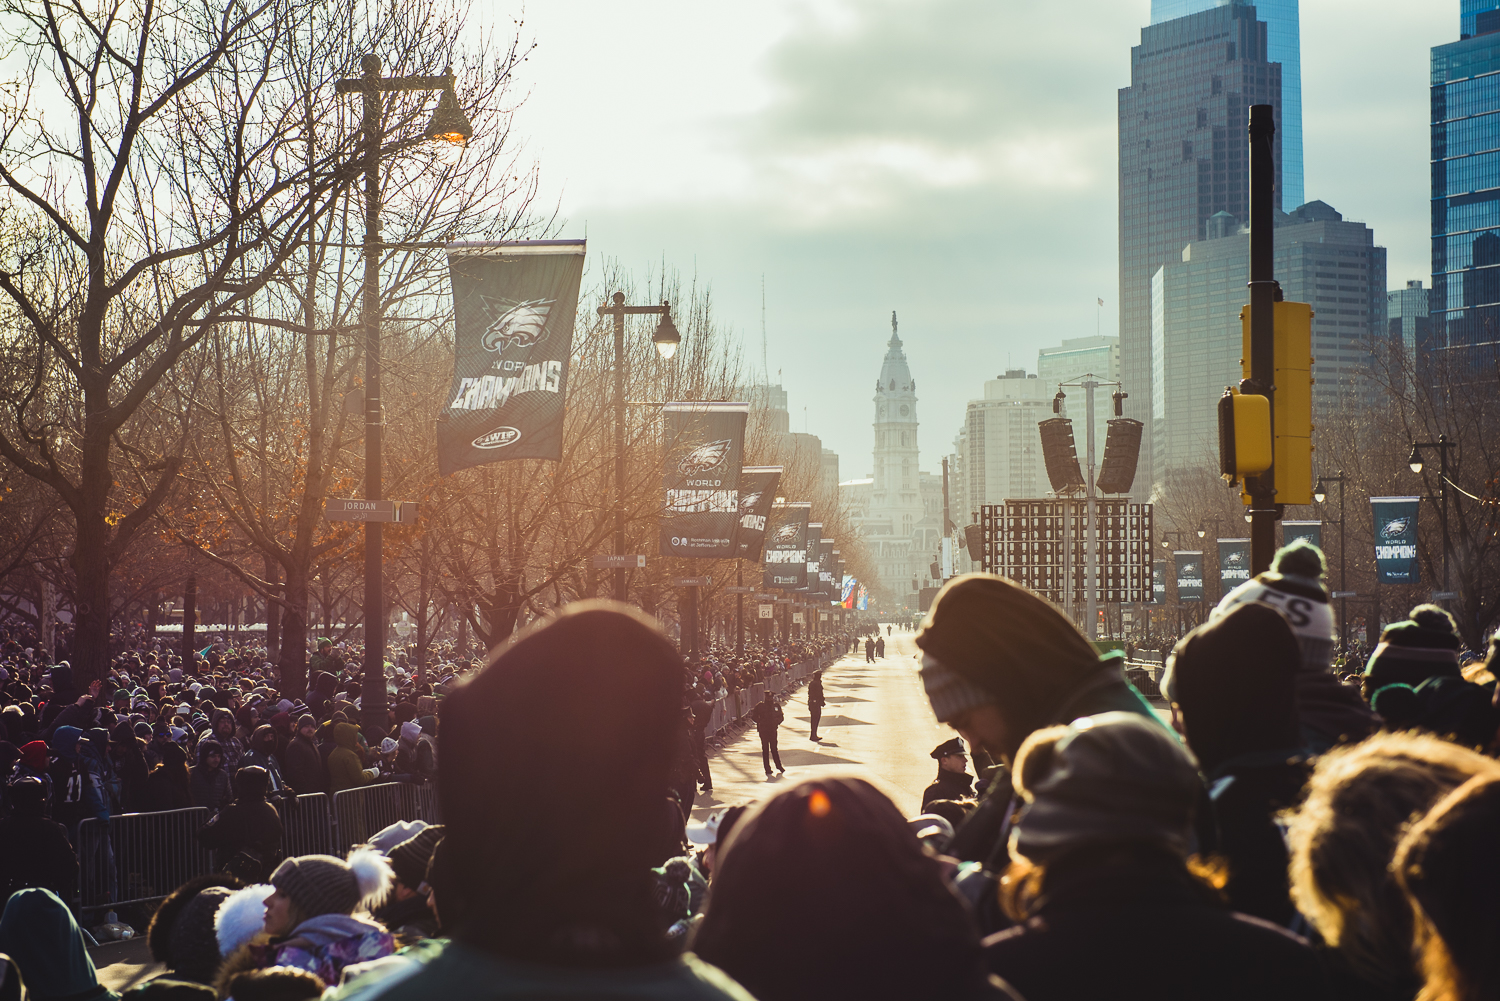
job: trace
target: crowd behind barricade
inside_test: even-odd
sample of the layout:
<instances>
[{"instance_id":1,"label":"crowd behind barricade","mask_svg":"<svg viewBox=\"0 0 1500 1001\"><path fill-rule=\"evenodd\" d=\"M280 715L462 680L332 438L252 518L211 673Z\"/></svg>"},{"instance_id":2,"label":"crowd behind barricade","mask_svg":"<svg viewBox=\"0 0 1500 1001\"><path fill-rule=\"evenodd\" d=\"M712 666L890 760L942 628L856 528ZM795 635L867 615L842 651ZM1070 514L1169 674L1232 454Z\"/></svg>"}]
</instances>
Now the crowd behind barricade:
<instances>
[{"instance_id":1,"label":"crowd behind barricade","mask_svg":"<svg viewBox=\"0 0 1500 1001\"><path fill-rule=\"evenodd\" d=\"M395 1001L522 998L805 999L1380 999L1470 1001L1500 997L1500 872L1492 859L1500 834L1500 711L1495 702L1496 641L1479 671L1461 662L1458 631L1445 610L1423 605L1384 630L1355 687L1336 676L1322 553L1301 542L1281 550L1272 569L1235 589L1171 651L1161 683L1166 709L1155 708L1129 683L1122 656L1099 653L1059 611L1009 580L977 573L952 580L939 592L917 636L921 681L935 717L959 733L931 751L939 770L914 818L868 781L824 772L692 824L695 705L735 684L766 685L799 660L859 647L855 636L829 637L829 647L714 652L687 666L657 624L636 610L604 602L580 602L531 627L465 676L442 682L436 783L444 824L400 823L341 857L302 855L246 880L230 869L186 883L156 910L147 939L168 974L132 990L141 997ZM71 912L50 888L14 891L0 916L0 951L33 997L104 998ZM258 781L238 828L264 813Z\"/></svg>"}]
</instances>

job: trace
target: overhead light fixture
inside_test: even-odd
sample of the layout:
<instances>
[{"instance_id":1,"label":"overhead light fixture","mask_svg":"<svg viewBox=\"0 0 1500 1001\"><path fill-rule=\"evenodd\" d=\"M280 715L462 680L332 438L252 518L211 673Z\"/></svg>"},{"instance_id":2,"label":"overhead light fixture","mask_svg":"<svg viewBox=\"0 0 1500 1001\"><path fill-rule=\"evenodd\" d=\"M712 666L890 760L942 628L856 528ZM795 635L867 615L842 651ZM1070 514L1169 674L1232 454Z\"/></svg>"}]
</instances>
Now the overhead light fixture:
<instances>
[{"instance_id":1,"label":"overhead light fixture","mask_svg":"<svg viewBox=\"0 0 1500 1001\"><path fill-rule=\"evenodd\" d=\"M453 84L453 74L450 66L446 72L449 82L442 91L438 105L422 134L427 138L461 150L473 136L472 125L457 102Z\"/></svg>"},{"instance_id":2,"label":"overhead light fixture","mask_svg":"<svg viewBox=\"0 0 1500 1001\"><path fill-rule=\"evenodd\" d=\"M663 313L653 335L653 341L661 357L666 360L670 360L674 355L681 341L681 336L671 318L667 302L663 302Z\"/></svg>"},{"instance_id":3,"label":"overhead light fixture","mask_svg":"<svg viewBox=\"0 0 1500 1001\"><path fill-rule=\"evenodd\" d=\"M1408 461L1410 469L1415 473L1421 473L1424 463L1419 448L1414 443Z\"/></svg>"}]
</instances>

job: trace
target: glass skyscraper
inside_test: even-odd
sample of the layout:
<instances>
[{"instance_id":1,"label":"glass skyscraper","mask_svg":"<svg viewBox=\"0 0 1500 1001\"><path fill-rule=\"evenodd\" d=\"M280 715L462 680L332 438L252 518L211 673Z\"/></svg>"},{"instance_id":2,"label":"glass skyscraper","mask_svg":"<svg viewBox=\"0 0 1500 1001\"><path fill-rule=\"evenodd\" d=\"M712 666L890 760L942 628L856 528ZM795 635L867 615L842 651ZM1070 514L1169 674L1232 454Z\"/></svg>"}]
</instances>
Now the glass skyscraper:
<instances>
[{"instance_id":1,"label":"glass skyscraper","mask_svg":"<svg viewBox=\"0 0 1500 1001\"><path fill-rule=\"evenodd\" d=\"M1500 343L1500 0L1461 0L1461 40L1431 49L1432 286L1429 299L1433 349L1470 354L1468 358L1448 356L1472 365L1486 365Z\"/></svg>"},{"instance_id":2,"label":"glass skyscraper","mask_svg":"<svg viewBox=\"0 0 1500 1001\"><path fill-rule=\"evenodd\" d=\"M1212 8L1144 28L1131 53L1131 84L1118 92L1119 202L1120 359L1126 415L1146 424L1132 498L1144 501L1152 490L1152 278L1165 263L1180 260L1185 245L1206 238L1210 221L1221 211L1238 223L1249 219L1248 108L1255 104L1271 104L1275 121L1280 122L1281 66L1267 56L1267 23L1258 19L1256 6L1236 4ZM1282 208L1280 175L1282 131L1279 126L1272 148L1277 178L1273 204Z\"/></svg>"},{"instance_id":3,"label":"glass skyscraper","mask_svg":"<svg viewBox=\"0 0 1500 1001\"><path fill-rule=\"evenodd\" d=\"M1304 203L1303 148L1300 83L1300 45L1299 0L1259 0L1255 4L1259 18L1267 23L1268 59L1282 64L1282 114L1278 124L1282 145L1282 207L1288 211ZM1230 0L1151 0L1151 23L1156 24L1227 4Z\"/></svg>"}]
</instances>

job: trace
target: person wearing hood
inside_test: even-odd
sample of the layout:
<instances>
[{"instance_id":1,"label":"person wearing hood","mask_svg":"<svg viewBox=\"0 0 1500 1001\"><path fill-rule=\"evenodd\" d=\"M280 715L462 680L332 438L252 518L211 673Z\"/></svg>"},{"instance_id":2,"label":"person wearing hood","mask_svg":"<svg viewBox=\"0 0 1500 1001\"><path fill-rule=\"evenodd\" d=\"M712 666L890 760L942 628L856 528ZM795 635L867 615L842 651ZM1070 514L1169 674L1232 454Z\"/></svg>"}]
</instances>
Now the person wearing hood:
<instances>
[{"instance_id":1,"label":"person wearing hood","mask_svg":"<svg viewBox=\"0 0 1500 1001\"><path fill-rule=\"evenodd\" d=\"M88 814L89 764L78 748L84 739L83 731L71 726L60 726L53 732L49 747L51 761L49 771L52 794L51 818L64 825L76 845L78 825Z\"/></svg>"},{"instance_id":2,"label":"person wearing hood","mask_svg":"<svg viewBox=\"0 0 1500 1001\"><path fill-rule=\"evenodd\" d=\"M1297 678L1301 669L1301 649L1287 621L1273 605L1246 601L1211 619L1179 642L1170 656L1162 686L1188 744L1198 760L1207 785L1209 808L1198 818L1199 854L1219 853L1230 864L1226 895L1234 909L1284 926L1296 915L1288 893L1288 854L1275 816L1298 803L1310 768L1301 749L1303 737L1297 714Z\"/></svg>"},{"instance_id":3,"label":"person wearing hood","mask_svg":"<svg viewBox=\"0 0 1500 1001\"><path fill-rule=\"evenodd\" d=\"M233 713L225 709L221 709L210 714L213 739L219 743L223 760L222 768L230 777L238 770L245 752L244 745L236 734L237 722Z\"/></svg>"},{"instance_id":4,"label":"person wearing hood","mask_svg":"<svg viewBox=\"0 0 1500 1001\"><path fill-rule=\"evenodd\" d=\"M1375 732L1379 722L1354 690L1342 684L1331 671L1337 635L1326 585L1326 564L1322 551L1305 539L1298 539L1276 552L1271 569L1235 587L1220 600L1209 621L1222 617L1242 603L1257 602L1271 606L1285 619L1297 642L1300 654L1299 667L1295 674L1296 709L1303 748L1314 756L1337 744L1357 742Z\"/></svg>"},{"instance_id":5,"label":"person wearing hood","mask_svg":"<svg viewBox=\"0 0 1500 1001\"><path fill-rule=\"evenodd\" d=\"M700 1001L751 998L727 976L668 941L653 892L651 869L661 861L663 805L681 725L682 661L658 625L638 610L607 601L575 602L497 649L488 666L456 683L443 704L438 790L446 831L432 861L439 917L453 941L435 958L379 995L382 1001L426 1001L431 998L598 998L625 995ZM548 851L536 852L535 816L548 817ZM574 795L578 774L590 775L590 795Z\"/></svg>"},{"instance_id":6,"label":"person wearing hood","mask_svg":"<svg viewBox=\"0 0 1500 1001\"><path fill-rule=\"evenodd\" d=\"M131 723L121 719L110 733L109 744L109 754L115 779L113 786L113 797L118 813L131 813L142 812L149 808L147 790L149 772L142 741L138 738Z\"/></svg>"},{"instance_id":7,"label":"person wearing hood","mask_svg":"<svg viewBox=\"0 0 1500 1001\"><path fill-rule=\"evenodd\" d=\"M1053 606L1015 582L992 574L974 573L953 578L937 594L915 640L922 652L920 674L936 719L958 731L976 756L983 750L995 762L1009 765L1022 743L1034 730L1109 711L1133 712L1171 736L1170 729L1126 678L1119 657L1101 657L1077 627ZM1009 826L1017 802L1007 770L1000 767L945 850L951 857L982 864L962 875L959 886L975 907L983 931L996 931L1009 923L998 907L995 881L1008 865Z\"/></svg>"},{"instance_id":8,"label":"person wearing hood","mask_svg":"<svg viewBox=\"0 0 1500 1001\"><path fill-rule=\"evenodd\" d=\"M408 720L399 724L399 736L395 762L395 771L406 779L424 783L432 780L436 773L436 766L430 742L423 742L421 725L414 720Z\"/></svg>"},{"instance_id":9,"label":"person wearing hood","mask_svg":"<svg viewBox=\"0 0 1500 1001\"><path fill-rule=\"evenodd\" d=\"M260 881L279 860L282 853L283 825L275 807L266 801L270 778L265 770L256 765L244 765L232 778L236 799L216 814L196 834L199 843L214 852L214 869L229 871L245 881Z\"/></svg>"},{"instance_id":10,"label":"person wearing hood","mask_svg":"<svg viewBox=\"0 0 1500 1001\"><path fill-rule=\"evenodd\" d=\"M284 768L283 773L287 783L300 794L327 791L327 779L323 759L316 742L317 724L313 716L308 713L300 716L296 724L296 732L281 758Z\"/></svg>"},{"instance_id":11,"label":"person wearing hood","mask_svg":"<svg viewBox=\"0 0 1500 1001\"><path fill-rule=\"evenodd\" d=\"M1167 731L1136 714L1116 710L1031 733L1015 758L1013 784L1025 805L1011 837L1012 863L1005 880L1005 904L1017 925L985 940L990 969L1013 985L1030 1001L1071 1001L1082 998L1150 998L1154 1001L1259 1001L1263 999L1322 1001L1329 996L1319 959L1302 939L1263 920L1232 912L1188 864L1194 812L1202 791L1197 762ZM1170 953L1161 963L1141 964L1139 939L1121 929L1148 928L1153 940L1171 943Z\"/></svg>"},{"instance_id":12,"label":"person wearing hood","mask_svg":"<svg viewBox=\"0 0 1500 1001\"><path fill-rule=\"evenodd\" d=\"M360 735L357 727L352 723L342 722L333 726L333 737L336 747L328 757L329 791L333 793L343 790L370 784L380 775L378 769L365 767L360 745Z\"/></svg>"},{"instance_id":13,"label":"person wearing hood","mask_svg":"<svg viewBox=\"0 0 1500 1001\"><path fill-rule=\"evenodd\" d=\"M51 816L52 790L50 769L51 763L50 749L47 743L41 740L32 740L18 747L19 757L8 780L12 781L28 777L35 777L43 783L46 803L44 815Z\"/></svg>"},{"instance_id":14,"label":"person wearing hood","mask_svg":"<svg viewBox=\"0 0 1500 1001\"><path fill-rule=\"evenodd\" d=\"M924 851L893 802L868 783L855 777L806 780L749 811L721 844L703 916L692 937L692 947L701 958L718 966L761 1001L798 1001L805 998L916 999L1016 998L1007 986L990 976L977 932L962 901L946 882L939 861Z\"/></svg>"},{"instance_id":15,"label":"person wearing hood","mask_svg":"<svg viewBox=\"0 0 1500 1001\"><path fill-rule=\"evenodd\" d=\"M10 968L3 979L7 981L17 973L29 997L38 1001L115 1001L120 996L100 984L81 929L65 904L50 890L42 888L21 889L10 897L0 917L0 954L9 960Z\"/></svg>"},{"instance_id":16,"label":"person wearing hood","mask_svg":"<svg viewBox=\"0 0 1500 1001\"><path fill-rule=\"evenodd\" d=\"M149 774L147 782L147 798L149 811L161 811L189 808L194 805L190 771L187 764L187 755L181 746L169 741L160 746L161 761Z\"/></svg>"},{"instance_id":17,"label":"person wearing hood","mask_svg":"<svg viewBox=\"0 0 1500 1001\"><path fill-rule=\"evenodd\" d=\"M392 934L367 916L368 908L385 896L392 876L389 862L375 850L364 846L350 852L347 860L321 854L284 859L271 875L268 885L255 885L236 892L219 909L214 922L221 953L227 956L216 978L220 997L227 996L227 986L236 976L250 970L287 966L314 974L326 984L338 984L344 967L389 956L395 949Z\"/></svg>"},{"instance_id":18,"label":"person wearing hood","mask_svg":"<svg viewBox=\"0 0 1500 1001\"><path fill-rule=\"evenodd\" d=\"M197 764L190 769L190 788L193 805L215 811L231 801L231 784L229 774L223 767L223 748L216 739L209 737L199 741L197 748Z\"/></svg>"},{"instance_id":19,"label":"person wearing hood","mask_svg":"<svg viewBox=\"0 0 1500 1001\"><path fill-rule=\"evenodd\" d=\"M64 899L72 899L77 886L78 861L64 825L46 818L46 788L38 777L27 777L14 780L6 787L12 813L0 822L0 844L5 847L0 853L0 905L18 890L29 887L41 887L51 890Z\"/></svg>"}]
</instances>

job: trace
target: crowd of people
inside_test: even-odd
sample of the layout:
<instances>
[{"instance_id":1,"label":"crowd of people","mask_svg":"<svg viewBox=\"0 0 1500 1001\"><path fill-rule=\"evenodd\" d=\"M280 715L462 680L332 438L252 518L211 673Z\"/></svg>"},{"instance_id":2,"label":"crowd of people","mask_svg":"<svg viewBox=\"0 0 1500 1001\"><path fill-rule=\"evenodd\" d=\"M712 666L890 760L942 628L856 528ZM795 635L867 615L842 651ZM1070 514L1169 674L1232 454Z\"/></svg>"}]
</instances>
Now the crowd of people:
<instances>
[{"instance_id":1,"label":"crowd of people","mask_svg":"<svg viewBox=\"0 0 1500 1001\"><path fill-rule=\"evenodd\" d=\"M1120 656L1100 655L1068 619L1040 598L1002 577L966 574L941 589L917 636L921 680L935 718L959 733L933 750L938 775L914 818L868 781L832 775L797 782L693 824L679 785L697 711L726 665L685 664L657 623L633 609L600 601L568 606L496 651L481 668L442 684L435 758L442 825L396 824L347 855L282 858L257 876L225 868L181 887L156 911L147 938L168 974L132 989L141 997L416 1001L429 998L864 998L1189 999L1314 998L1467 1001L1500 997L1494 937L1500 918L1490 847L1500 838L1496 643L1482 664L1465 664L1452 618L1430 605L1387 627L1355 686L1336 676L1321 552L1301 542L1279 552L1272 570L1241 585L1171 651L1161 685L1167 708L1155 709L1129 682ZM104 997L63 893L37 886L13 891L0 918L0 952L33 997ZM253 829L263 796L250 749L217 738L209 735L255 782L236 828Z\"/></svg>"}]
</instances>

